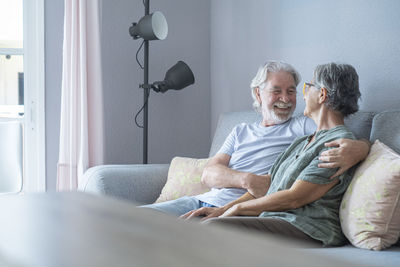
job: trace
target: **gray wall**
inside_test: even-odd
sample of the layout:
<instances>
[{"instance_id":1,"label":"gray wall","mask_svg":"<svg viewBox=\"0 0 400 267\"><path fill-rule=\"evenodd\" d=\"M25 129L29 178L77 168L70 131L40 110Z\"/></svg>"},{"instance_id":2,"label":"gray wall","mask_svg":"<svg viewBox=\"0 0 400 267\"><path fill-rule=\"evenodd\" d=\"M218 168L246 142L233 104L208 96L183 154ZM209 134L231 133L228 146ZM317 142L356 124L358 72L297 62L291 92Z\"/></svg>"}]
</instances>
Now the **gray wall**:
<instances>
[{"instance_id":1,"label":"gray wall","mask_svg":"<svg viewBox=\"0 0 400 267\"><path fill-rule=\"evenodd\" d=\"M152 0L150 11L161 10L167 18L170 33L165 41L153 41L150 45L150 82L162 80L166 71L179 60L185 61L192 69L196 80L195 84L180 91L167 92L163 94L152 93L149 102L149 163L169 163L173 156L206 157L210 146L210 45L210 1L184 0ZM143 82L143 75L134 58L141 41L131 39L128 33L128 29L132 22L138 21L144 14L143 0L102 0L102 47L105 123L105 154L106 163L142 163L142 131L134 123L134 115L143 104L143 94L137 85ZM63 20L64 0L53 0L45 2L46 104L46 165L47 191L54 191L56 184L56 166L58 159L62 62Z\"/></svg>"},{"instance_id":2,"label":"gray wall","mask_svg":"<svg viewBox=\"0 0 400 267\"><path fill-rule=\"evenodd\" d=\"M259 66L269 59L282 59L294 65L303 76L303 82L311 80L313 68L318 64L332 61L350 63L357 69L360 77L360 87L362 94L361 109L376 111L387 109L400 108L400 21L398 15L400 11L400 1L392 0L350 0L305 0L301 1L289 0L220 0L211 2L211 96L212 132L214 131L218 115L226 111L251 109L251 100L249 85ZM297 111L302 111L305 105L299 88Z\"/></svg>"},{"instance_id":3,"label":"gray wall","mask_svg":"<svg viewBox=\"0 0 400 267\"><path fill-rule=\"evenodd\" d=\"M150 82L163 80L166 71L179 60L185 61L190 67L194 73L196 80L195 84L180 91L169 91L163 94L152 92L149 101L149 163L169 163L173 156L206 157L210 144L210 74L209 70L210 62L210 52L209 48L210 40L210 1L184 0L151 0L150 11L161 10L168 21L169 33L164 41L150 41ZM111 1L103 0L102 36L104 91L106 159L106 163L142 163L142 130L137 127L134 122L134 116L143 104L143 92L138 87L139 83L143 83L143 73L136 62L135 54L142 40L133 40L128 33L128 29L132 22L137 22L144 14L144 9L140 1L125 0ZM142 113L138 119L142 125ZM138 57L143 63L143 56Z\"/></svg>"}]
</instances>

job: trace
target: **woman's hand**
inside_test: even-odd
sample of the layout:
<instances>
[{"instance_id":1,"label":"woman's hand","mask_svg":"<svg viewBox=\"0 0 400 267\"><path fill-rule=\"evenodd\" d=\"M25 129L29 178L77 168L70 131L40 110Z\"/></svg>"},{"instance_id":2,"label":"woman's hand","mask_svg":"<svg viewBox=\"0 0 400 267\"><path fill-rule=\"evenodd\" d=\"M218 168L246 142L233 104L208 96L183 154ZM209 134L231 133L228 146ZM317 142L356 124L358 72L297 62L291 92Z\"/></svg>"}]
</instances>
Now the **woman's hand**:
<instances>
[{"instance_id":1,"label":"woman's hand","mask_svg":"<svg viewBox=\"0 0 400 267\"><path fill-rule=\"evenodd\" d=\"M218 217L222 217L220 218L224 217L236 216L240 215L240 206L241 205L238 204L234 205L223 213L223 214Z\"/></svg>"},{"instance_id":2,"label":"woman's hand","mask_svg":"<svg viewBox=\"0 0 400 267\"><path fill-rule=\"evenodd\" d=\"M253 195L248 192L244 194L239 198L221 207L204 207L194 210L188 212L180 217L181 218L186 219L190 219L196 217L203 216L202 220L204 220L215 217L218 217L225 213L227 210L234 206L236 206L243 202L249 201L250 200L254 200L255 198Z\"/></svg>"},{"instance_id":3,"label":"woman's hand","mask_svg":"<svg viewBox=\"0 0 400 267\"><path fill-rule=\"evenodd\" d=\"M185 219L190 219L196 217L202 216L204 217L200 220L205 220L214 217L218 217L224 213L226 209L223 207L203 207L198 209L190 211L187 213L179 217Z\"/></svg>"}]
</instances>

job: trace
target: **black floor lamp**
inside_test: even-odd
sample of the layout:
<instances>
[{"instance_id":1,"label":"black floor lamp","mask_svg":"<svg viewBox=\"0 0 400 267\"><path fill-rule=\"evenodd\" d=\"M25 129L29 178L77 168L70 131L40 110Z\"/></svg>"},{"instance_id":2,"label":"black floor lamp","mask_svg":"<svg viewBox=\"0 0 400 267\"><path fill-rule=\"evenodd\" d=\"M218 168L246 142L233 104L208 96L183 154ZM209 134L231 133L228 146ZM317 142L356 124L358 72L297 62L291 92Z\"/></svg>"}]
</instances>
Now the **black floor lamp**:
<instances>
[{"instance_id":1,"label":"black floor lamp","mask_svg":"<svg viewBox=\"0 0 400 267\"><path fill-rule=\"evenodd\" d=\"M135 39L142 38L144 46L144 79L143 83L138 86L144 89L143 112L143 164L147 164L148 160L148 101L151 88L156 92L161 92L163 93L171 89L180 90L194 83L194 76L188 65L182 61L179 61L167 71L164 80L149 84L148 80L149 66L149 40L163 40L167 37L168 31L168 27L167 22L164 16L161 12L157 11L149 15L149 0L142 0L145 7L145 16L140 19L138 23L134 23L129 29L130 35Z\"/></svg>"}]
</instances>

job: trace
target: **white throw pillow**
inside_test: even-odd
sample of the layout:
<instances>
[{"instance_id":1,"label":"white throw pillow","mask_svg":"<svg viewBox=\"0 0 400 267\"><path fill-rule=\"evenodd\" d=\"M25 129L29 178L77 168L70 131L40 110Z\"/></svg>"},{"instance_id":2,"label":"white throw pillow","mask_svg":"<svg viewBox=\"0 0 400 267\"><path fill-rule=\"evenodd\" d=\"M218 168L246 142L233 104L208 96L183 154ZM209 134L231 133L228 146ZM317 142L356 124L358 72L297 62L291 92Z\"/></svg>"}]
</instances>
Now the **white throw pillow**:
<instances>
[{"instance_id":1,"label":"white throw pillow","mask_svg":"<svg viewBox=\"0 0 400 267\"><path fill-rule=\"evenodd\" d=\"M354 177L343 198L340 209L341 226L344 234L354 246L361 248L375 250L381 250L389 247L399 239L400 231L400 156L380 141L376 140L372 146L369 155L361 165L356 170Z\"/></svg>"},{"instance_id":2,"label":"white throw pillow","mask_svg":"<svg viewBox=\"0 0 400 267\"><path fill-rule=\"evenodd\" d=\"M196 195L204 193L211 189L205 186L201 182L201 178L203 170L205 166L209 159L199 159L179 157L176 157L172 159L169 170L168 175L167 181L156 203L176 199L180 197Z\"/></svg>"}]
</instances>

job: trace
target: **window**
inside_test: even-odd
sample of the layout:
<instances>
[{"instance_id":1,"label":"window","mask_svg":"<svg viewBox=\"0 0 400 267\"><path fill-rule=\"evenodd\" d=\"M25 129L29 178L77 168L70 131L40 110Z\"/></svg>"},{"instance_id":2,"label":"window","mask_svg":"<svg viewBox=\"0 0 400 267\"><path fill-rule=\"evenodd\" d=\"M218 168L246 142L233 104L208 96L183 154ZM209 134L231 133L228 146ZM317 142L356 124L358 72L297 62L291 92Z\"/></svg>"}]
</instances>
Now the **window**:
<instances>
[{"instance_id":1,"label":"window","mask_svg":"<svg viewBox=\"0 0 400 267\"><path fill-rule=\"evenodd\" d=\"M22 125L23 163L23 192L45 191L45 175L44 102L44 0L0 0L0 122L17 121Z\"/></svg>"}]
</instances>

